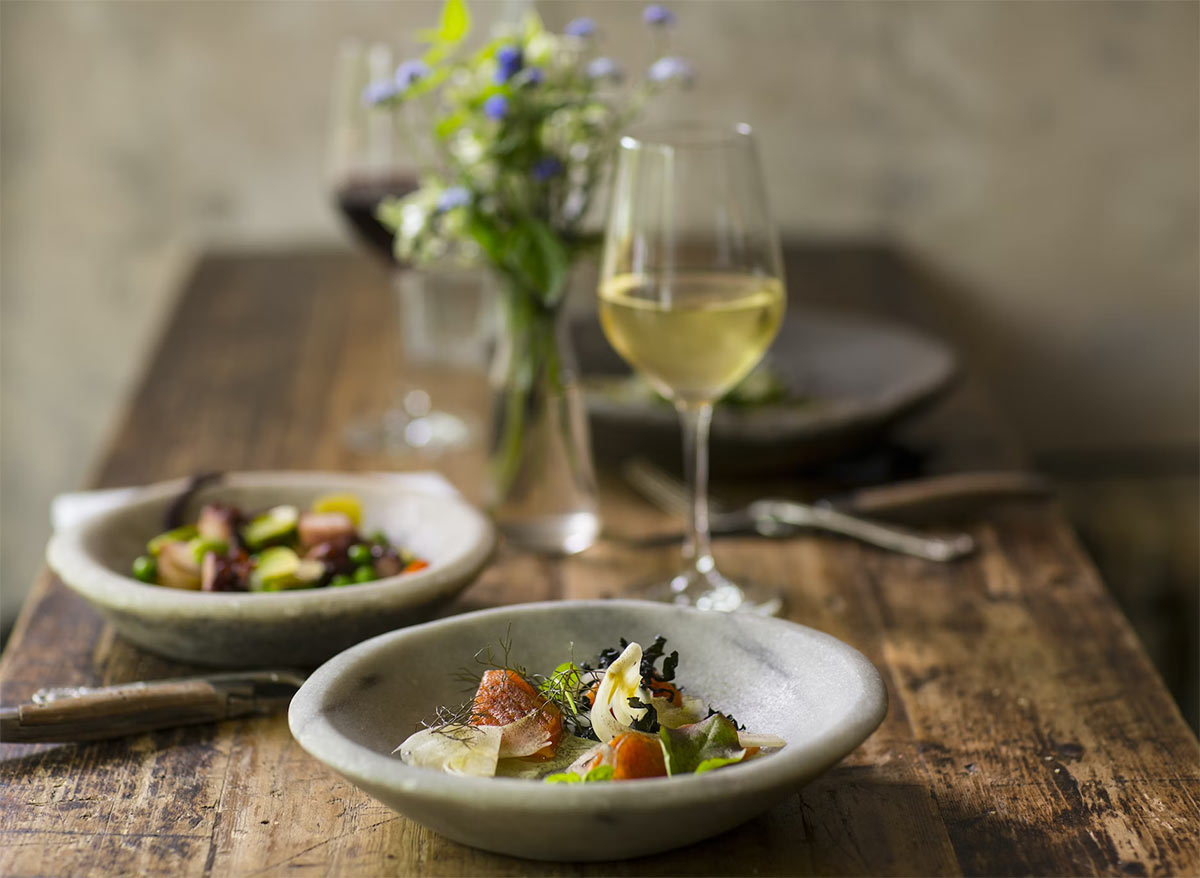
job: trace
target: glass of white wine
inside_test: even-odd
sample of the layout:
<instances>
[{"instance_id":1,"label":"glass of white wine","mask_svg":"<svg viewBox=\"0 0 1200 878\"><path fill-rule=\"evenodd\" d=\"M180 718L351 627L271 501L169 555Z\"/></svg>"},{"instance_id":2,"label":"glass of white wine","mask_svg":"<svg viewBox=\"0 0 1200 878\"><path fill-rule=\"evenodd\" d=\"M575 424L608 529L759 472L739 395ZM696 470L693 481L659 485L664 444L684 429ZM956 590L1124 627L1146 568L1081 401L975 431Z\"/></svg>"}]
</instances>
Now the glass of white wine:
<instances>
[{"instance_id":1,"label":"glass of white wine","mask_svg":"<svg viewBox=\"0 0 1200 878\"><path fill-rule=\"evenodd\" d=\"M643 589L639 596L712 610L775 613L783 606L778 592L759 585L735 582L718 571L711 555L707 504L708 434L714 403L753 369L777 334L786 304L778 239L770 217L754 139L748 125L683 124L621 138L599 284L599 315L605 334L618 353L679 411L683 423L685 468L692 495L690 538L684 549L684 569L668 581Z\"/></svg>"}]
</instances>

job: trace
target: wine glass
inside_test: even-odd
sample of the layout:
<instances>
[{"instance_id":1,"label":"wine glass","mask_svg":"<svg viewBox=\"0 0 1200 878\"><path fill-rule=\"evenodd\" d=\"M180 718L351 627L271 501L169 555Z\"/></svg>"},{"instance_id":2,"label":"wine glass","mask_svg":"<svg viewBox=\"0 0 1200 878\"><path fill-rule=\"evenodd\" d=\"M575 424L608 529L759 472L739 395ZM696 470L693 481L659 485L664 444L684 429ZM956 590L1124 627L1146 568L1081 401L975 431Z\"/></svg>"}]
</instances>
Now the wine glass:
<instances>
[{"instance_id":1,"label":"wine glass","mask_svg":"<svg viewBox=\"0 0 1200 878\"><path fill-rule=\"evenodd\" d=\"M422 365L479 367L491 318L491 302L484 273L448 262L419 270L394 262L391 231L376 218L375 209L384 198L407 195L418 187L415 168L422 163L423 148L411 132L418 129L418 121L401 116L416 109L375 106L363 99L367 88L392 83L397 66L390 46L350 41L341 44L335 75L329 153L329 179L339 209L362 242L387 261L400 318L405 366ZM344 441L356 451L401 456L416 452L435 453L462 447L470 442L475 432L465 417L435 408L426 390L397 381L393 404L385 411L357 418L344 431Z\"/></svg>"},{"instance_id":2,"label":"wine glass","mask_svg":"<svg viewBox=\"0 0 1200 878\"><path fill-rule=\"evenodd\" d=\"M708 433L714 402L735 385L759 362L778 330L786 307L779 243L769 213L754 140L747 124L730 127L695 123L621 138L599 284L599 315L606 336L618 353L679 411L683 425L685 469L692 496L690 538L684 549L684 570L669 580L640 591L643 597L720 611L742 610L773 614L783 607L779 593L750 583L736 583L717 570L711 553L707 505Z\"/></svg>"}]
</instances>

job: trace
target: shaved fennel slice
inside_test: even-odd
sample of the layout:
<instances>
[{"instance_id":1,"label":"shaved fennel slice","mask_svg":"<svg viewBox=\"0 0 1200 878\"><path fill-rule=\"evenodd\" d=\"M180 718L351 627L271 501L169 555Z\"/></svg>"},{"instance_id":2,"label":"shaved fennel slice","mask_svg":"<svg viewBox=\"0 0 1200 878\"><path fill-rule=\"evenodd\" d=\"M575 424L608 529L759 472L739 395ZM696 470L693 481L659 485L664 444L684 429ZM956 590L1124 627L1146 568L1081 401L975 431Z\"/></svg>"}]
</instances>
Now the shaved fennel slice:
<instances>
[{"instance_id":1,"label":"shaved fennel slice","mask_svg":"<svg viewBox=\"0 0 1200 878\"><path fill-rule=\"evenodd\" d=\"M674 706L669 698L653 698L649 704L656 709L659 725L674 728L698 722L704 719L707 712L705 702L701 698L682 694L682 706Z\"/></svg>"},{"instance_id":2,"label":"shaved fennel slice","mask_svg":"<svg viewBox=\"0 0 1200 878\"><path fill-rule=\"evenodd\" d=\"M741 731L738 734L738 741L740 746L744 748L777 749L786 746L786 741L780 737L770 734L756 733Z\"/></svg>"},{"instance_id":3,"label":"shaved fennel slice","mask_svg":"<svg viewBox=\"0 0 1200 878\"><path fill-rule=\"evenodd\" d=\"M497 765L496 777L513 777L529 779L539 779L551 774L562 772L583 756L590 756L601 745L594 741L571 735L565 735L559 745L554 757L548 760L524 758L501 759Z\"/></svg>"},{"instance_id":4,"label":"shaved fennel slice","mask_svg":"<svg viewBox=\"0 0 1200 878\"><path fill-rule=\"evenodd\" d=\"M552 743L549 734L539 721L541 710L534 710L514 722L498 727L501 731L499 759L530 756Z\"/></svg>"},{"instance_id":5,"label":"shaved fennel slice","mask_svg":"<svg viewBox=\"0 0 1200 878\"><path fill-rule=\"evenodd\" d=\"M621 654L607 669L597 691L590 715L593 730L601 742L607 742L617 735L629 729L633 723L646 715L647 708L630 708L629 699L636 698L647 706L651 701L650 693L641 685L641 671L642 647L636 643L630 643Z\"/></svg>"},{"instance_id":6,"label":"shaved fennel slice","mask_svg":"<svg viewBox=\"0 0 1200 878\"><path fill-rule=\"evenodd\" d=\"M495 774L501 746L502 726L457 726L450 729L422 729L409 737L395 751L406 764L463 776L489 777Z\"/></svg>"}]
</instances>

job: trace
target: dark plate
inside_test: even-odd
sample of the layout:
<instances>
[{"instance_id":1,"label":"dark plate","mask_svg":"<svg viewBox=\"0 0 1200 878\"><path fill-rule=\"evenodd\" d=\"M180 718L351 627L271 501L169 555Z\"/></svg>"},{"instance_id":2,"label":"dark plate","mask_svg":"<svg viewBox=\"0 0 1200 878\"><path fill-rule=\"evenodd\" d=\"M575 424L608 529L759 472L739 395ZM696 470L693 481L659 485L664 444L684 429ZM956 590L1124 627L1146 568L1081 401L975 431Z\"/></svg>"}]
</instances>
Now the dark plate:
<instances>
[{"instance_id":1,"label":"dark plate","mask_svg":"<svg viewBox=\"0 0 1200 878\"><path fill-rule=\"evenodd\" d=\"M958 368L955 354L945 343L902 325L821 310L792 307L767 356L773 369L787 386L788 400L751 407L717 406L710 433L713 471L732 473L769 472L806 466L854 453L879 440L885 430L933 399L952 382ZM595 453L600 460L621 460L637 454L677 467L680 456L680 429L676 411L659 401L624 398L605 389L613 377L629 374L629 369L606 341L597 320L580 318L572 323L572 335L582 373Z\"/></svg>"}]
</instances>

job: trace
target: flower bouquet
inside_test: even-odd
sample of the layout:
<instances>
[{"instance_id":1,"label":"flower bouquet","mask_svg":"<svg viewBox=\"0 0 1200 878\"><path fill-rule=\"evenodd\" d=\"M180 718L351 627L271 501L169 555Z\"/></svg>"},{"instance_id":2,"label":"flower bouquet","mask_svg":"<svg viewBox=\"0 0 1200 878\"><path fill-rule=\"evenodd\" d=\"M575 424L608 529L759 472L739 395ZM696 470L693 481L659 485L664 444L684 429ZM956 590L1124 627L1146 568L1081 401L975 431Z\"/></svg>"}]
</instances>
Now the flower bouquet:
<instances>
[{"instance_id":1,"label":"flower bouquet","mask_svg":"<svg viewBox=\"0 0 1200 878\"><path fill-rule=\"evenodd\" d=\"M579 551L591 543L599 526L586 422L559 318L572 264L600 242L585 226L620 132L638 115L648 98L668 83L689 80L691 70L683 60L660 53L640 82L625 90L617 63L595 52L596 27L589 18L576 19L559 34L549 33L535 13L469 53L463 46L470 30L470 14L462 0L446 0L438 28L419 34L428 47L423 57L401 63L393 79L369 84L365 100L418 110L432 136L433 162L413 194L381 203L377 217L394 232L397 258L420 265L454 256L486 264L500 280L504 313L492 381L497 390L490 450L490 505L506 535L527 547L558 552ZM642 14L661 49L674 16L662 6L649 6Z\"/></svg>"}]
</instances>

